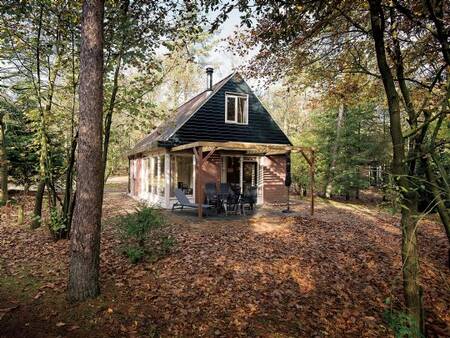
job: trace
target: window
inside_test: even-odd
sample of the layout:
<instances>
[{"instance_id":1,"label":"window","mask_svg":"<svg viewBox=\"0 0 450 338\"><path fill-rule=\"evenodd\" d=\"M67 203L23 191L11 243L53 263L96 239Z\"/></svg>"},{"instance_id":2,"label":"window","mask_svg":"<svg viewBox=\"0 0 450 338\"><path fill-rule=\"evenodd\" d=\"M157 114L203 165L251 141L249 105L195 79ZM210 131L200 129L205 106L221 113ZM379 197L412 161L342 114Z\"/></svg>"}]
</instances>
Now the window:
<instances>
[{"instance_id":1,"label":"window","mask_svg":"<svg viewBox=\"0 0 450 338\"><path fill-rule=\"evenodd\" d=\"M157 158L155 157L150 157L148 160L148 180L149 186L148 190L150 194L156 194L157 184Z\"/></svg>"},{"instance_id":2,"label":"window","mask_svg":"<svg viewBox=\"0 0 450 338\"><path fill-rule=\"evenodd\" d=\"M227 123L248 124L248 95L226 94L225 115L225 122Z\"/></svg>"},{"instance_id":3,"label":"window","mask_svg":"<svg viewBox=\"0 0 450 338\"><path fill-rule=\"evenodd\" d=\"M165 157L166 156L163 155L159 156L159 166L160 170L159 177L159 190L158 188L159 195L164 196L165 190Z\"/></svg>"},{"instance_id":4,"label":"window","mask_svg":"<svg viewBox=\"0 0 450 338\"><path fill-rule=\"evenodd\" d=\"M180 156L170 156L170 169L171 173L170 177L171 181L171 187L170 196L173 197L175 196L175 189L180 189L187 195L193 195L193 157L180 155Z\"/></svg>"}]
</instances>

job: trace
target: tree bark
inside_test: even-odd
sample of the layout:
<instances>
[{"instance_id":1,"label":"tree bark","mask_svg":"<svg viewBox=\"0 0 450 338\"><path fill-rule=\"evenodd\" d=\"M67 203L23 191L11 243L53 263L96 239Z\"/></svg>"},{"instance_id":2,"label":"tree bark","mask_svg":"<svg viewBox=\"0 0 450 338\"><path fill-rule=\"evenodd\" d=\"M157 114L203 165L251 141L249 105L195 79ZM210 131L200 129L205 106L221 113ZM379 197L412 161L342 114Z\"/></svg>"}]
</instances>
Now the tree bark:
<instances>
[{"instance_id":1,"label":"tree bark","mask_svg":"<svg viewBox=\"0 0 450 338\"><path fill-rule=\"evenodd\" d=\"M65 233L61 235L65 239L70 232L71 224L70 210L73 198L72 194L73 186L73 171L75 163L75 158L77 145L78 131L72 141L68 162L66 176L64 197L62 209L62 214L66 222L66 226Z\"/></svg>"},{"instance_id":2,"label":"tree bark","mask_svg":"<svg viewBox=\"0 0 450 338\"><path fill-rule=\"evenodd\" d=\"M46 184L44 180L42 180L38 182L38 184L37 189L35 197L34 210L33 215L33 219L31 224L31 228L34 229L38 228L41 224L42 212L42 208L43 200L45 189Z\"/></svg>"},{"instance_id":3,"label":"tree bark","mask_svg":"<svg viewBox=\"0 0 450 338\"><path fill-rule=\"evenodd\" d=\"M416 215L417 207L417 193L410 186L404 161L405 149L401 127L400 102L396 89L393 77L386 58L386 50L384 41L385 23L384 13L381 4L381 0L369 0L369 6L372 31L378 66L381 76L386 94L390 116L390 129L393 146L393 152L392 171L396 184L400 187L401 195L402 213L401 211L402 241L403 285L406 307L411 320L411 337L421 337L424 332L423 308L422 303L421 288L419 282L419 262L417 246L417 219Z\"/></svg>"},{"instance_id":4,"label":"tree bark","mask_svg":"<svg viewBox=\"0 0 450 338\"><path fill-rule=\"evenodd\" d=\"M99 281L100 239L102 204L102 185L103 181L102 148L103 72L103 24L104 2L100 0L85 0L83 4L81 38L79 101L79 129L77 169L78 177L76 196L76 203L73 218L71 236L68 293L68 299L73 302L95 297L100 293Z\"/></svg>"},{"instance_id":5,"label":"tree bark","mask_svg":"<svg viewBox=\"0 0 450 338\"><path fill-rule=\"evenodd\" d=\"M6 151L5 136L5 124L3 120L4 114L0 112L0 205L5 204L8 200L9 196L8 195L8 172Z\"/></svg>"}]
</instances>

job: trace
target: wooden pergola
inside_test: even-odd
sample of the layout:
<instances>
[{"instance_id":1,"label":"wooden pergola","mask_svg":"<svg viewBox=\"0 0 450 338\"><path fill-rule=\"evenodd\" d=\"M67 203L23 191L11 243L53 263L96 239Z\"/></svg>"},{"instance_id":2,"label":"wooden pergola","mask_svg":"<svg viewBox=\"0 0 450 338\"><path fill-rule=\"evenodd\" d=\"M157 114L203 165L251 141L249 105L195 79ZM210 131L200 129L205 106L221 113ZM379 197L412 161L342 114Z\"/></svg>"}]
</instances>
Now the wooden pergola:
<instances>
[{"instance_id":1,"label":"wooden pergola","mask_svg":"<svg viewBox=\"0 0 450 338\"><path fill-rule=\"evenodd\" d=\"M252 143L228 141L221 142L198 141L171 148L171 152L177 152L181 151L192 150L195 156L196 171L195 172L195 190L196 200L198 204L198 216L202 218L203 214L202 202L204 199L203 185L204 169L204 165L213 154L218 150L243 151L249 155L262 155L266 156L277 155L281 155L289 153L301 153L308 164L310 169L310 185L311 203L310 207L311 215L314 215L314 185L315 155L313 147L303 147L278 144L268 144ZM204 151L208 153L203 157Z\"/></svg>"}]
</instances>

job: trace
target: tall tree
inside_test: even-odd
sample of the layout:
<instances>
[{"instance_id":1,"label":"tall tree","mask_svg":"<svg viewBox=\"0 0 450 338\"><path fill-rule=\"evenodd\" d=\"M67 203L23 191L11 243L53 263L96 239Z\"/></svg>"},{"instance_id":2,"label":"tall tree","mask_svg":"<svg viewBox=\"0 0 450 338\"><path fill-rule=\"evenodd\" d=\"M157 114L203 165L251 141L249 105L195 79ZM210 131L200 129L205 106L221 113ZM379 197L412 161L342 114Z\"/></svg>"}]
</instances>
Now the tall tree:
<instances>
[{"instance_id":1,"label":"tall tree","mask_svg":"<svg viewBox=\"0 0 450 338\"><path fill-rule=\"evenodd\" d=\"M6 151L5 128L5 124L4 120L6 113L0 106L0 205L5 204L8 200L8 176L7 157Z\"/></svg>"},{"instance_id":2,"label":"tall tree","mask_svg":"<svg viewBox=\"0 0 450 338\"><path fill-rule=\"evenodd\" d=\"M1 16L0 25L0 35L2 54L2 61L9 66L2 69L8 76L0 77L11 97L28 96L30 103L25 112L28 117L28 121L33 131L34 144L38 145L35 150L39 155L39 174L36 181L38 187L35 199L34 217L32 227L40 227L44 192L46 187L49 193L49 209L55 209L60 198L57 193L61 166L53 161L61 158L59 152L66 142L66 135L67 125L60 122L66 105L60 100L65 94L66 87L64 77L67 63L73 59L68 46L77 44L72 42L78 29L80 7L77 2L33 1L23 2L16 0L3 1L0 7Z\"/></svg>"},{"instance_id":3,"label":"tall tree","mask_svg":"<svg viewBox=\"0 0 450 338\"><path fill-rule=\"evenodd\" d=\"M385 17L380 0L370 0L370 18L378 66L386 93L390 118L390 127L393 149L392 173L401 191L402 201L402 216L401 220L402 230L402 245L403 281L406 305L411 318L412 331L414 336L419 337L424 331L424 325L422 295L419 279L419 260L417 244L417 215L418 194L410 178L414 173L414 164L410 163L409 172L405 163L405 144L402 130L400 101L392 73L387 60L384 33L385 35ZM416 156L417 147L411 143L410 152L412 157Z\"/></svg>"},{"instance_id":4,"label":"tall tree","mask_svg":"<svg viewBox=\"0 0 450 338\"><path fill-rule=\"evenodd\" d=\"M100 291L99 282L100 238L102 206L102 189L103 175L102 152L103 90L103 24L104 4L103 0L87 0L83 1L82 18L79 99L79 118L78 159L77 166L78 176L75 208L71 233L68 297L71 301L81 301L98 295Z\"/></svg>"},{"instance_id":5,"label":"tall tree","mask_svg":"<svg viewBox=\"0 0 450 338\"><path fill-rule=\"evenodd\" d=\"M217 23L222 22L235 7L240 8L242 22L249 27L237 44L238 50L246 52L253 46L260 46L250 68L251 72L264 75L272 79L276 79L286 73L293 74L320 61L328 66L327 70L337 74L364 73L382 81L389 110L391 139L393 148L393 156L391 165L393 188L396 192L395 199L401 210L402 240L402 269L406 310L409 320L409 334L415 338L424 334L422 299L419 275L419 254L417 244L418 190L424 178L416 168L419 158L432 159L432 146L445 151L446 138L433 142L434 135L439 135L440 126L439 121L448 115L449 68L448 57L449 8L443 0L418 2L370 0L366 1L285 1L260 1L250 2L245 0L224 4L216 0L211 0L210 7L219 13ZM440 181L449 176L442 172Z\"/></svg>"}]
</instances>

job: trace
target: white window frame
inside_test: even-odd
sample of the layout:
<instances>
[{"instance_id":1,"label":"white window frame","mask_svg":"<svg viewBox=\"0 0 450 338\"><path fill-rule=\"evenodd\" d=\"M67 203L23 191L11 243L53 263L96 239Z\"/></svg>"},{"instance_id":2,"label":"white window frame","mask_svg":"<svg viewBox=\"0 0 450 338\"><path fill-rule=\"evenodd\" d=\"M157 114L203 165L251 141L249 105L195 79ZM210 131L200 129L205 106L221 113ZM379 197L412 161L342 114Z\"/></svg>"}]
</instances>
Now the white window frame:
<instances>
[{"instance_id":1,"label":"white window frame","mask_svg":"<svg viewBox=\"0 0 450 338\"><path fill-rule=\"evenodd\" d=\"M249 106L249 95L247 94L233 93L225 93L225 123L234 124L244 125L248 125L248 120L249 120L248 116ZM244 113L244 121L246 122L238 122L238 100L239 96L241 98L246 98L246 103ZM228 120L228 98L235 98L235 115L234 120Z\"/></svg>"}]
</instances>

